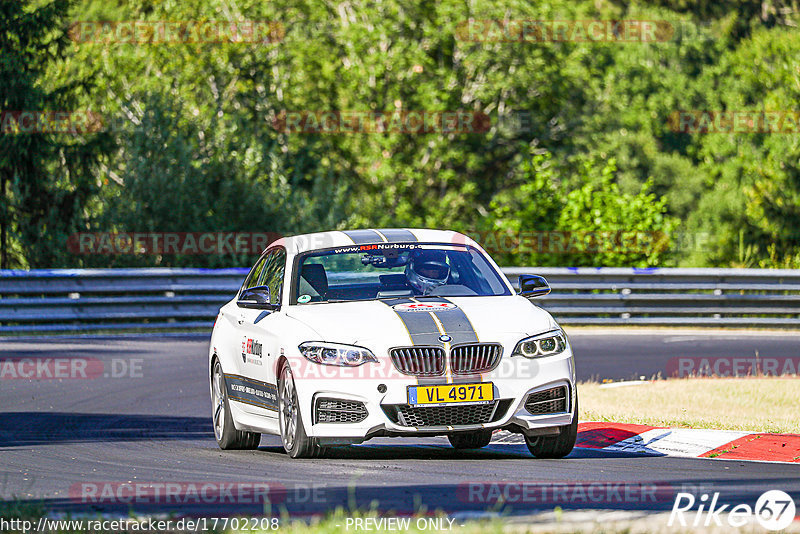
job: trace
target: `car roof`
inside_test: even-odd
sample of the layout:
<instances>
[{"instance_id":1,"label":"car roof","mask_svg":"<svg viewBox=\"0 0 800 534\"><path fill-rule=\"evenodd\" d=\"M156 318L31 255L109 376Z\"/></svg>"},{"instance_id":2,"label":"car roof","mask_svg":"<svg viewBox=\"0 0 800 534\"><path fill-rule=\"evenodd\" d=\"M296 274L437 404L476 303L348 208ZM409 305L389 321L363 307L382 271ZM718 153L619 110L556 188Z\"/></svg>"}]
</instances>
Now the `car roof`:
<instances>
[{"instance_id":1,"label":"car roof","mask_svg":"<svg viewBox=\"0 0 800 534\"><path fill-rule=\"evenodd\" d=\"M453 244L479 246L474 240L467 236L458 232L448 230L397 228L383 228L379 229L360 229L322 232L283 237L271 243L268 248L278 245L285 247L290 254L297 254L310 251L344 246L386 243L411 243L416 242Z\"/></svg>"}]
</instances>

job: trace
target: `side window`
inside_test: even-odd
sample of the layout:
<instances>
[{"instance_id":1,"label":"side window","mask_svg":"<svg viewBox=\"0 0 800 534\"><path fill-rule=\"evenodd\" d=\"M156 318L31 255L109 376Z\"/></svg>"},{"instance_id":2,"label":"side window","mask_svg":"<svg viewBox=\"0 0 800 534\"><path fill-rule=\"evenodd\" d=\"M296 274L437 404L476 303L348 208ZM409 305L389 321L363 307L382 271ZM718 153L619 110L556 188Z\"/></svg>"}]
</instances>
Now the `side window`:
<instances>
[{"instance_id":1,"label":"side window","mask_svg":"<svg viewBox=\"0 0 800 534\"><path fill-rule=\"evenodd\" d=\"M270 290L270 304L280 305L281 300L285 268L286 252L282 249L278 249L267 255L268 261L263 273L263 278L262 285L268 286Z\"/></svg>"},{"instance_id":2,"label":"side window","mask_svg":"<svg viewBox=\"0 0 800 534\"><path fill-rule=\"evenodd\" d=\"M260 258L257 264L251 271L244 285L243 284L243 289L247 289L261 285L260 281L263 276L265 266L270 256L265 256Z\"/></svg>"}]
</instances>

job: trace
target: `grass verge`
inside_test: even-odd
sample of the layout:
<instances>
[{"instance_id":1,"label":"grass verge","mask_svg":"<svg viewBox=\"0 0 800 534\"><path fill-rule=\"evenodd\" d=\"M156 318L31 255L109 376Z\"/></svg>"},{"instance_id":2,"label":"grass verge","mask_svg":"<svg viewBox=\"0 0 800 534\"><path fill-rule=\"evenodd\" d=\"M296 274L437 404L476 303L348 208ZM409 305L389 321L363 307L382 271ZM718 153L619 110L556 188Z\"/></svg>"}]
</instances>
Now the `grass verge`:
<instances>
[{"instance_id":1,"label":"grass verge","mask_svg":"<svg viewBox=\"0 0 800 534\"><path fill-rule=\"evenodd\" d=\"M688 378L680 379L660 380L644 384L618 387L604 387L597 383L584 383L579 385L581 421L605 421L675 427L684 427L782 433L800 433L800 420L797 416L800 378Z\"/></svg>"}]
</instances>

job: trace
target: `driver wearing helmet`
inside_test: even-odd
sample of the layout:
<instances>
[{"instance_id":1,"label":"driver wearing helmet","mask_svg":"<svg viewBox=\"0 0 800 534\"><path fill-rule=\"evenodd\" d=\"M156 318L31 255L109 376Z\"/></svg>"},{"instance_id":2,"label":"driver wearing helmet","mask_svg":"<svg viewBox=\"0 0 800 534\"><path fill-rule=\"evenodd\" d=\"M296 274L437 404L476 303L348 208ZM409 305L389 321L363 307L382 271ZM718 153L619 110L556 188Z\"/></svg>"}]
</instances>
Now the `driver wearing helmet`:
<instances>
[{"instance_id":1,"label":"driver wearing helmet","mask_svg":"<svg viewBox=\"0 0 800 534\"><path fill-rule=\"evenodd\" d=\"M447 283L450 273L450 268L446 261L447 257L445 252L441 250L421 250L417 249L410 253L410 257L405 269L405 274L410 285L417 291L424 295L428 294L436 288Z\"/></svg>"}]
</instances>

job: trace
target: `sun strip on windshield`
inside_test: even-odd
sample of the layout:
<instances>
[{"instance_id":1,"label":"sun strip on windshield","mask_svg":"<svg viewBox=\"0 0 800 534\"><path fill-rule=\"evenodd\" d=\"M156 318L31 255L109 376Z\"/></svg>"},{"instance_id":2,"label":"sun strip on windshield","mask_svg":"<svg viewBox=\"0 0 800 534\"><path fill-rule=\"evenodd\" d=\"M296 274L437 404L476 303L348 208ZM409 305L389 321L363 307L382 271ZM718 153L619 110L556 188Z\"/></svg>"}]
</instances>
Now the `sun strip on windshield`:
<instances>
[{"instance_id":1,"label":"sun strip on windshield","mask_svg":"<svg viewBox=\"0 0 800 534\"><path fill-rule=\"evenodd\" d=\"M410 250L415 249L434 250L457 251L469 252L469 247L462 245L436 244L404 243L397 243L391 242L389 243L381 243L359 244L335 247L321 251L313 251L306 254L314 256L321 256L329 254L334 254L367 252L382 250Z\"/></svg>"}]
</instances>

